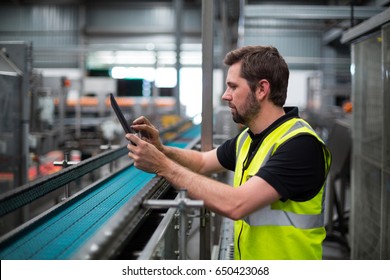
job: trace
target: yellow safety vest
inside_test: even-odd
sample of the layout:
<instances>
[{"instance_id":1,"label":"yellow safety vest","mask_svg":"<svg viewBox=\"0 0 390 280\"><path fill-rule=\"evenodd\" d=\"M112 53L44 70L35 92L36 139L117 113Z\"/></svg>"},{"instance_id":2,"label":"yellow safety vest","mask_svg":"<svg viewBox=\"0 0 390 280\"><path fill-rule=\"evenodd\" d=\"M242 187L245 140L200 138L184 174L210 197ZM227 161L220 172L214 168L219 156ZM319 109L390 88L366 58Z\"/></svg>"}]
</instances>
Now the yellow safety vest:
<instances>
[{"instance_id":1,"label":"yellow safety vest","mask_svg":"<svg viewBox=\"0 0 390 280\"><path fill-rule=\"evenodd\" d=\"M322 259L322 243L326 235L324 224L324 184L317 195L308 201L300 202L289 200L283 202L279 200L250 214L242 220L235 221L234 226L235 259L249 260L260 259ZM251 140L246 129L238 137L236 150L237 156L234 181L234 187L238 187L256 174L274 153L281 144L298 135L307 134L315 136L323 146L323 153L325 161L325 175L329 171L331 160L331 155L324 143L306 121L298 118L294 118L286 121L266 136L247 169L243 171L243 165L250 146Z\"/></svg>"}]
</instances>

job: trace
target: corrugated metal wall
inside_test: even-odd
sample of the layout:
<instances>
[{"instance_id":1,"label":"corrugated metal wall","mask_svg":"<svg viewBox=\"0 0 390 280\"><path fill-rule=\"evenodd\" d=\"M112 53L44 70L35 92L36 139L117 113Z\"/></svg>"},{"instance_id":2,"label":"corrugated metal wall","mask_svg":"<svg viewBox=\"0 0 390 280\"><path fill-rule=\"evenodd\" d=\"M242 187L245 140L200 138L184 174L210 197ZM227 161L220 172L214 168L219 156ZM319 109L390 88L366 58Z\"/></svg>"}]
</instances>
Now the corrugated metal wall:
<instances>
[{"instance_id":1,"label":"corrugated metal wall","mask_svg":"<svg viewBox=\"0 0 390 280\"><path fill-rule=\"evenodd\" d=\"M85 52L97 50L134 49L145 48L145 44L155 44L157 49L175 50L175 15L174 8L170 5L139 5L132 5L130 1L128 4L108 5L99 4L92 6L67 5L49 6L45 5L31 6L2 5L0 11L0 41L26 41L33 42L34 58L34 66L38 68L54 67L67 68L78 68L83 66ZM201 41L201 16L199 7L191 6L183 10L182 23L183 36L182 43L194 43L199 45Z\"/></svg>"},{"instance_id":2,"label":"corrugated metal wall","mask_svg":"<svg viewBox=\"0 0 390 280\"><path fill-rule=\"evenodd\" d=\"M174 16L174 12L170 6L153 6L149 8L136 6L132 7L124 6L101 6L89 7L88 11L87 26L90 28L99 28L103 30L106 28L115 28L115 31L126 31L141 29L140 32L147 32L151 29L156 28L154 32L165 31L171 31L173 28L173 21L171 20Z\"/></svg>"},{"instance_id":3,"label":"corrugated metal wall","mask_svg":"<svg viewBox=\"0 0 390 280\"><path fill-rule=\"evenodd\" d=\"M281 19L277 20L267 19L261 19L253 20L253 19L245 24L244 42L246 45L255 44L259 44L272 45L278 48L281 53L286 57L292 57L301 58L300 64L310 63L310 59L305 61L305 58L317 58L322 56L321 52L322 46L322 35L324 31L324 26L317 21L309 20L304 21L300 20L293 20Z\"/></svg>"},{"instance_id":4,"label":"corrugated metal wall","mask_svg":"<svg viewBox=\"0 0 390 280\"><path fill-rule=\"evenodd\" d=\"M71 53L70 50L78 47L79 43L79 15L77 6L2 6L0 10L0 41L19 41L21 40L33 43L34 57L34 65L38 67L48 67L52 66L69 67L78 67L78 58L77 53ZM63 55L57 55L60 50Z\"/></svg>"}]
</instances>

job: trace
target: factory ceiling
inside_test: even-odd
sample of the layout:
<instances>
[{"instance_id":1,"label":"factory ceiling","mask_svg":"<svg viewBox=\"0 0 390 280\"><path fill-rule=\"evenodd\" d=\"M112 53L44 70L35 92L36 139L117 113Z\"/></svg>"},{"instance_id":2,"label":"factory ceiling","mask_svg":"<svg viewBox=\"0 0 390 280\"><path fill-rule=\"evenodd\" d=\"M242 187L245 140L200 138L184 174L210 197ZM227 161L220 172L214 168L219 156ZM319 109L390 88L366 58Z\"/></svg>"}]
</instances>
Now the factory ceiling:
<instances>
[{"instance_id":1,"label":"factory ceiling","mask_svg":"<svg viewBox=\"0 0 390 280\"><path fill-rule=\"evenodd\" d=\"M200 51L202 40L202 23L201 14L202 0L54 0L2 0L0 5L6 5L17 14L11 16L4 10L2 15L3 21L0 25L0 38L8 40L20 40L19 35L33 41L36 61L47 61L50 54L62 57L56 53L65 53L69 56L98 51L147 50L153 47L153 51L175 51L179 38L182 51ZM251 0L215 0L214 10L215 20L215 37L214 41L216 57L216 61L221 61L222 54L236 46L240 39L240 28L254 37L273 35L282 39L294 35L281 33L301 30L308 33L313 30L322 34L324 44L335 44L345 30L375 14L389 4L389 0L275 0L271 1ZM181 30L177 31L177 20L175 12L179 2L183 10ZM34 6L43 8L39 11L28 11ZM61 40L67 40L68 44L63 44ZM353 19L351 2L354 8ZM51 34L53 39L46 40ZM63 10L58 12L55 7ZM35 24L28 24L29 20ZM53 19L54 16L62 18Z\"/></svg>"},{"instance_id":2,"label":"factory ceiling","mask_svg":"<svg viewBox=\"0 0 390 280\"><path fill-rule=\"evenodd\" d=\"M380 2L385 4L390 1L355 0L290 0L277 0L273 1L255 0L246 0L245 3L248 4L282 4L305 5L350 5L352 4L358 6L363 5L367 5L374 2L379 6ZM22 5L24 4L28 5L35 4L45 5L48 4L52 5L69 4L95 4L99 3L107 5L111 5L130 2L127 0L65 0L3 0L2 3L10 3ZM131 3L147 4L154 4L171 3L176 0L132 0ZM186 4L201 4L202 0L182 0ZM240 3L240 0L235 1ZM232 1L227 0L228 3Z\"/></svg>"}]
</instances>

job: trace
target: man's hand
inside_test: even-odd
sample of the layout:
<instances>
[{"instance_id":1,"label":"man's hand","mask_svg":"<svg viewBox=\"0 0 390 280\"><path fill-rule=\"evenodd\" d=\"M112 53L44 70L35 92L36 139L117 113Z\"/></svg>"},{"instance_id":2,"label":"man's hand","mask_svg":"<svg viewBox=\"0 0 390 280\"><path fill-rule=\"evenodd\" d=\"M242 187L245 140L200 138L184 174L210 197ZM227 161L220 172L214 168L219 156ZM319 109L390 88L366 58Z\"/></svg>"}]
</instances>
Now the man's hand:
<instances>
[{"instance_id":1,"label":"man's hand","mask_svg":"<svg viewBox=\"0 0 390 280\"><path fill-rule=\"evenodd\" d=\"M128 155L134 162L134 166L146 172L151 173L159 174L164 166L164 162L168 160L166 156L153 145L146 140L140 139L137 135L133 134L126 134L126 139L130 141L127 146L129 151Z\"/></svg>"},{"instance_id":2,"label":"man's hand","mask_svg":"<svg viewBox=\"0 0 390 280\"><path fill-rule=\"evenodd\" d=\"M161 141L158 129L146 118L146 117L142 116L133 121L132 127L135 131L140 132L141 136L141 139L155 146L158 150L163 151L163 145Z\"/></svg>"}]
</instances>

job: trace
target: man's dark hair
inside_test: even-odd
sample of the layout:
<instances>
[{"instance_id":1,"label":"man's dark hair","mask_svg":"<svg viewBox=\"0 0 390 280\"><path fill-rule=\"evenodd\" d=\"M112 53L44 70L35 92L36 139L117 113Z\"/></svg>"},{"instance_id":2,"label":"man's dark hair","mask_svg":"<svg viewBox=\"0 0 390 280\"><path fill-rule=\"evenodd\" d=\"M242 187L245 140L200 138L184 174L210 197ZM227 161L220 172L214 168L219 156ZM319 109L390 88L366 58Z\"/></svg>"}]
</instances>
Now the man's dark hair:
<instances>
[{"instance_id":1,"label":"man's dark hair","mask_svg":"<svg viewBox=\"0 0 390 280\"><path fill-rule=\"evenodd\" d=\"M230 66L238 62L241 62L241 77L247 80L248 85L253 92L258 88L258 82L262 79L266 79L270 83L271 91L269 97L274 104L279 106L283 106L287 97L287 90L289 75L289 70L285 61L276 48L269 46L244 46L228 53L225 57L224 61L225 65Z\"/></svg>"}]
</instances>

